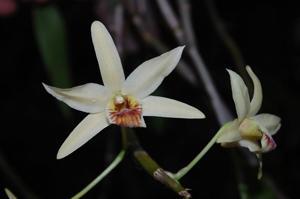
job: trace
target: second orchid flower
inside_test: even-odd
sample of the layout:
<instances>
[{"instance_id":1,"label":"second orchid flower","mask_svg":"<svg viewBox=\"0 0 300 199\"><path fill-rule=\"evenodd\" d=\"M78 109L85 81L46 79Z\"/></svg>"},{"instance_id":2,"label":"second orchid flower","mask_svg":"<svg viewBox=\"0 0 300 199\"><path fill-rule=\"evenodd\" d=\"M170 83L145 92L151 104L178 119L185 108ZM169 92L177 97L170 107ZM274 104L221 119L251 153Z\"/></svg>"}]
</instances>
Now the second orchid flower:
<instances>
[{"instance_id":1,"label":"second orchid flower","mask_svg":"<svg viewBox=\"0 0 300 199\"><path fill-rule=\"evenodd\" d=\"M262 89L260 81L249 66L245 67L254 84L254 92L251 102L249 96L248 89L240 76L233 71L228 69L231 83L232 95L235 105L237 114L237 118L223 125L215 135L203 149L188 165L184 167L175 174L175 178L178 180L188 173L200 160L216 142L221 144L224 147L232 147L239 146L248 148L251 152L255 153L259 160L259 167L258 178L261 178L262 174L262 167L261 154L268 152L276 148L276 144L272 137L281 127L281 119L277 116L267 113L257 114L262 104Z\"/></svg>"}]
</instances>

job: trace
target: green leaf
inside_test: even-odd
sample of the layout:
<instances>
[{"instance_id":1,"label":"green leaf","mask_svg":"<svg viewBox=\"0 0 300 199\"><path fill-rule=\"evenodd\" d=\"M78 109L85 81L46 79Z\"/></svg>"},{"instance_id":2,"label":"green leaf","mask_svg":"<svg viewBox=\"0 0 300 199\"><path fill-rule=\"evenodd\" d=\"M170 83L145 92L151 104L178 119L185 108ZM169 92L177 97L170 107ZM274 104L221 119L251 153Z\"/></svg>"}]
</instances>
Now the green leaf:
<instances>
[{"instance_id":1,"label":"green leaf","mask_svg":"<svg viewBox=\"0 0 300 199\"><path fill-rule=\"evenodd\" d=\"M68 58L67 42L66 37L66 31L63 19L58 10L54 5L50 5L42 7L35 7L33 14L33 23L38 47L48 74L49 79L54 86L63 87L70 87L72 84L71 80L71 76ZM66 106L61 106L62 111L65 116L70 116L70 109L66 109Z\"/></svg>"}]
</instances>

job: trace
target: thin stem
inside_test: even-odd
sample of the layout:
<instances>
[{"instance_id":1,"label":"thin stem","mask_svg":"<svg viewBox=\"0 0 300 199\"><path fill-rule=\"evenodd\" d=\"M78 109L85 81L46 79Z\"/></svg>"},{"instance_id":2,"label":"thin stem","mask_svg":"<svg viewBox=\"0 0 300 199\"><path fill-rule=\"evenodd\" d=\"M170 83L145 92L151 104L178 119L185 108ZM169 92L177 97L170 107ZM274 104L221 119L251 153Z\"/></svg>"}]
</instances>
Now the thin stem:
<instances>
[{"instance_id":1,"label":"thin stem","mask_svg":"<svg viewBox=\"0 0 300 199\"><path fill-rule=\"evenodd\" d=\"M226 28L224 22L220 16L219 16L217 8L216 10L215 2L212 0L205 0L205 4L207 8L207 10L212 22L212 24L217 33L220 38L220 39L228 50L231 55L232 59L234 60L235 64L239 69L239 73L243 72L245 71L241 69L241 66L244 70L245 63L244 59L239 48L237 44L233 38L229 33Z\"/></svg>"},{"instance_id":2,"label":"thin stem","mask_svg":"<svg viewBox=\"0 0 300 199\"><path fill-rule=\"evenodd\" d=\"M122 144L122 148L123 148L117 156L109 166L99 175L90 183L82 190L70 199L78 199L85 195L88 192L97 184L114 169L124 158L128 145L128 141L127 136L126 129L122 127L121 130Z\"/></svg>"},{"instance_id":3,"label":"thin stem","mask_svg":"<svg viewBox=\"0 0 300 199\"><path fill-rule=\"evenodd\" d=\"M143 150L137 150L134 152L134 156L136 159L145 170L150 175L155 179L168 187L173 190L180 195L185 197L186 198L190 198L191 196L183 186L169 173L163 169L150 157L148 153Z\"/></svg>"},{"instance_id":4,"label":"thin stem","mask_svg":"<svg viewBox=\"0 0 300 199\"><path fill-rule=\"evenodd\" d=\"M262 167L263 168L262 154L256 154L259 166L258 164L258 170L257 179L260 180L261 180L263 173Z\"/></svg>"},{"instance_id":5,"label":"thin stem","mask_svg":"<svg viewBox=\"0 0 300 199\"><path fill-rule=\"evenodd\" d=\"M124 150L128 148L129 143L128 142L127 132L126 128L122 127L121 128L122 143L122 146Z\"/></svg>"},{"instance_id":6,"label":"thin stem","mask_svg":"<svg viewBox=\"0 0 300 199\"><path fill-rule=\"evenodd\" d=\"M177 40L181 45L185 43L184 33L177 17L173 9L168 1L169 0L156 0L158 6L166 22L172 31L174 35Z\"/></svg>"},{"instance_id":7,"label":"thin stem","mask_svg":"<svg viewBox=\"0 0 300 199\"><path fill-rule=\"evenodd\" d=\"M138 139L135 134L135 132L131 129L124 129L124 135L127 135L128 150L131 151L134 157L148 174L150 175L156 180L163 184L181 196L186 199L191 198L191 194L187 191L189 190L185 188L180 184L180 182L176 180L172 174L162 169L158 163L142 148Z\"/></svg>"},{"instance_id":8,"label":"thin stem","mask_svg":"<svg viewBox=\"0 0 300 199\"><path fill-rule=\"evenodd\" d=\"M247 85L252 85L245 70L244 69L245 65L245 61L241 52L238 45L234 39L230 34L226 28L225 24L221 17L219 15L214 1L212 0L205 0L205 5L206 5L209 16L212 22L212 24L220 39L224 44L232 58L235 66L239 72L242 76Z\"/></svg>"},{"instance_id":9,"label":"thin stem","mask_svg":"<svg viewBox=\"0 0 300 199\"><path fill-rule=\"evenodd\" d=\"M154 34L146 27L145 22L146 19L144 17L142 18L141 14L133 9L128 2L129 1L123 0L124 7L125 7L130 14L132 20L131 20L133 24L144 41L150 46L157 51L161 53L165 52L170 49L164 42ZM194 73L190 68L188 63L181 60L176 68L176 71L191 84L195 86L197 85L197 82L196 77ZM184 42L178 42L182 44ZM152 20L152 18L149 19ZM174 21L174 16L173 19ZM155 20L154 23L156 22ZM181 34L176 34L179 35Z\"/></svg>"},{"instance_id":10,"label":"thin stem","mask_svg":"<svg viewBox=\"0 0 300 199\"><path fill-rule=\"evenodd\" d=\"M176 180L179 180L189 172L202 158L209 150L214 144L217 140L223 131L221 130L223 129L225 125L215 134L215 135L209 142L202 150L188 165L184 167L180 170L174 175Z\"/></svg>"},{"instance_id":11,"label":"thin stem","mask_svg":"<svg viewBox=\"0 0 300 199\"><path fill-rule=\"evenodd\" d=\"M121 151L110 165L97 177L82 190L70 199L78 199L85 195L88 191L89 191L98 183L107 175L122 161L125 155L126 150L122 149Z\"/></svg>"}]
</instances>

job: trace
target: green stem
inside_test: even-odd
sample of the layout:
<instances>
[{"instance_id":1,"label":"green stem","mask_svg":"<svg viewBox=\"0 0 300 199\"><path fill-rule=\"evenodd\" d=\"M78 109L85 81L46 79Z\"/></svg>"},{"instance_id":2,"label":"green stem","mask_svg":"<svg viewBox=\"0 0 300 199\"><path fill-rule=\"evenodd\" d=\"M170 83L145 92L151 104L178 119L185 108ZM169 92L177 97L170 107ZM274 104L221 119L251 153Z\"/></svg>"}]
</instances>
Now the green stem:
<instances>
[{"instance_id":1,"label":"green stem","mask_svg":"<svg viewBox=\"0 0 300 199\"><path fill-rule=\"evenodd\" d=\"M78 199L82 197L84 195L89 191L98 183L107 175L122 161L125 155L126 150L124 148L117 156L111 164L98 176L82 190L70 199Z\"/></svg>"},{"instance_id":2,"label":"green stem","mask_svg":"<svg viewBox=\"0 0 300 199\"><path fill-rule=\"evenodd\" d=\"M181 169L174 175L176 180L179 180L189 172L201 159L209 150L214 144L217 140L223 131L221 130L223 129L225 125L215 134L215 135L209 142L195 158L186 166Z\"/></svg>"},{"instance_id":3,"label":"green stem","mask_svg":"<svg viewBox=\"0 0 300 199\"><path fill-rule=\"evenodd\" d=\"M166 186L181 196L186 199L191 198L191 194L187 191L189 190L185 188L175 179L174 178L172 174L162 169L158 163L142 148L138 139L135 134L135 132L131 129L124 129L124 135L127 135L126 139L129 151L132 151L134 157L147 173L153 177L153 178Z\"/></svg>"},{"instance_id":4,"label":"green stem","mask_svg":"<svg viewBox=\"0 0 300 199\"><path fill-rule=\"evenodd\" d=\"M128 142L127 133L127 129L125 127L121 127L121 132L122 142L122 146L125 151L128 147L129 143Z\"/></svg>"},{"instance_id":5,"label":"green stem","mask_svg":"<svg viewBox=\"0 0 300 199\"><path fill-rule=\"evenodd\" d=\"M70 199L78 199L85 195L88 191L89 191L97 184L114 169L124 158L126 150L127 150L128 144L127 134L126 129L122 127L121 129L122 143L122 148L123 148L117 156L109 166L98 176L82 190Z\"/></svg>"},{"instance_id":6,"label":"green stem","mask_svg":"<svg viewBox=\"0 0 300 199\"><path fill-rule=\"evenodd\" d=\"M261 180L263 173L262 169L263 165L262 158L262 154L256 154L258 161L259 166L258 169L257 179L260 180Z\"/></svg>"},{"instance_id":7,"label":"green stem","mask_svg":"<svg viewBox=\"0 0 300 199\"><path fill-rule=\"evenodd\" d=\"M136 159L146 171L148 174L161 183L165 185L177 193L185 198L191 198L191 196L187 189L185 188L175 179L174 178L172 174L168 172L163 169L150 157L148 153L143 150L137 150L134 152L134 156Z\"/></svg>"}]
</instances>

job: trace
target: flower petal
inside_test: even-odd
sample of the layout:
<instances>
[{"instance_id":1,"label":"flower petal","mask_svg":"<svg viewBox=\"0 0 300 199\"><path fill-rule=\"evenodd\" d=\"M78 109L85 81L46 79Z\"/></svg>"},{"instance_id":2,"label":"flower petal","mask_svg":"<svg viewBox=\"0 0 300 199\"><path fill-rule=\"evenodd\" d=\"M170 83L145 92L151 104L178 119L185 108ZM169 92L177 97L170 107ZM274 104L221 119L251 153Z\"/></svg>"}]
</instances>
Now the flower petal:
<instances>
[{"instance_id":1,"label":"flower petal","mask_svg":"<svg viewBox=\"0 0 300 199\"><path fill-rule=\"evenodd\" d=\"M252 152L255 152L256 153L261 151L261 149L259 145L257 145L259 144L253 141L242 139L244 140L241 140L238 142L239 146L247 148Z\"/></svg>"},{"instance_id":2,"label":"flower petal","mask_svg":"<svg viewBox=\"0 0 300 199\"><path fill-rule=\"evenodd\" d=\"M102 113L90 114L83 119L71 133L64 142L60 148L57 155L57 159L61 159L72 153L72 152L76 150L83 145L98 133L102 130L109 125L106 119L106 115L103 111Z\"/></svg>"},{"instance_id":3,"label":"flower petal","mask_svg":"<svg viewBox=\"0 0 300 199\"><path fill-rule=\"evenodd\" d=\"M233 99L235 104L236 110L238 117L239 121L243 120L247 115L249 111L250 106L250 102L248 90L244 82L240 76L238 74L231 70L227 69L227 70L229 73L231 82L232 94Z\"/></svg>"},{"instance_id":4,"label":"flower petal","mask_svg":"<svg viewBox=\"0 0 300 199\"><path fill-rule=\"evenodd\" d=\"M249 116L254 116L259 110L261 106L263 97L262 88L260 81L250 67L251 66L246 66L246 69L253 82L254 87L254 91L252 99L250 103L250 109L248 115Z\"/></svg>"},{"instance_id":5,"label":"flower petal","mask_svg":"<svg viewBox=\"0 0 300 199\"><path fill-rule=\"evenodd\" d=\"M162 97L152 96L147 96L142 102L142 106L143 116L157 116L162 117L177 118L181 118L196 119L205 118L204 114L202 112L195 108L187 104L171 99Z\"/></svg>"},{"instance_id":6,"label":"flower petal","mask_svg":"<svg viewBox=\"0 0 300 199\"><path fill-rule=\"evenodd\" d=\"M132 95L140 99L142 99L147 96L151 94L161 83L166 76L170 74L177 64L181 56L184 47L182 46L174 49L157 57L151 59L143 63L132 72L128 77L124 83L122 91L126 94Z\"/></svg>"},{"instance_id":7,"label":"flower petal","mask_svg":"<svg viewBox=\"0 0 300 199\"><path fill-rule=\"evenodd\" d=\"M237 119L234 120L225 124L219 131L220 135L216 142L219 143L229 143L238 141L242 139L239 132L238 127L239 129L239 123Z\"/></svg>"},{"instance_id":8,"label":"flower petal","mask_svg":"<svg viewBox=\"0 0 300 199\"><path fill-rule=\"evenodd\" d=\"M94 83L90 83L79 86L73 87L74 88L63 89L50 86L43 83L42 83L47 92L59 100L63 101L65 103L71 107L77 110L89 113L95 113L104 111L109 95L109 93L106 88L100 85Z\"/></svg>"},{"instance_id":9,"label":"flower petal","mask_svg":"<svg viewBox=\"0 0 300 199\"><path fill-rule=\"evenodd\" d=\"M9 199L17 199L17 198L8 188L4 188L4 190L8 198Z\"/></svg>"},{"instance_id":10,"label":"flower petal","mask_svg":"<svg viewBox=\"0 0 300 199\"><path fill-rule=\"evenodd\" d=\"M101 73L102 78L104 85L111 89L112 91L116 91L120 90L121 86L125 79L125 78L120 58L114 43L109 33L105 27L102 23L98 21L94 21L91 27L91 31L92 39L96 55L99 65Z\"/></svg>"},{"instance_id":11,"label":"flower petal","mask_svg":"<svg viewBox=\"0 0 300 199\"><path fill-rule=\"evenodd\" d=\"M278 116L270 114L264 113L262 114L260 114L253 117L251 118L254 119L256 121L263 132L268 133L271 135L273 135L280 129L281 125L281 120Z\"/></svg>"}]
</instances>

